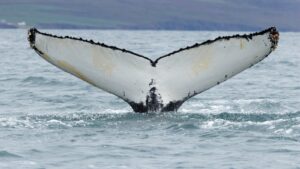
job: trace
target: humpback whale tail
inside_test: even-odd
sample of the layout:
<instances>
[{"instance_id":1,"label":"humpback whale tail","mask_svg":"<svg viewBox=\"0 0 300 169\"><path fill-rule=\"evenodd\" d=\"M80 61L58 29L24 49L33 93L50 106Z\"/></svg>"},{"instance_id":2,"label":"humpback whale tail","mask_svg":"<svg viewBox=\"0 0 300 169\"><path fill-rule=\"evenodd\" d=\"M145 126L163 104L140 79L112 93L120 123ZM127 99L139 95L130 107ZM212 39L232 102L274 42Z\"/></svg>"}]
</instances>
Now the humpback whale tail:
<instances>
[{"instance_id":1,"label":"humpback whale tail","mask_svg":"<svg viewBox=\"0 0 300 169\"><path fill-rule=\"evenodd\" d=\"M279 34L274 26L263 31L246 35L239 35L220 37L187 47L170 53L153 60L139 54L126 50L100 43L67 36L63 37L40 32L37 29L33 28L28 31L28 39L32 48L43 58L52 64L65 71L101 89L117 96L121 98L131 106L135 112L162 111L175 111L181 106L183 102L196 95L224 81L264 59L276 48L279 38Z\"/></svg>"}]
</instances>

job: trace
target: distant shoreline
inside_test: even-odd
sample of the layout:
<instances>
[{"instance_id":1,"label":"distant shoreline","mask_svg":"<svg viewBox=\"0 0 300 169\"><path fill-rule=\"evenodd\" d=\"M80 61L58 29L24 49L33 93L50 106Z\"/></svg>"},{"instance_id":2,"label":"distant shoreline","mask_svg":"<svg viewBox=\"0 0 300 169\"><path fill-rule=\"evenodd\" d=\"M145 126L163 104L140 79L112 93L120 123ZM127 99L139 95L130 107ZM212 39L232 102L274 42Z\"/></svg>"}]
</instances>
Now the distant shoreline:
<instances>
[{"instance_id":1,"label":"distant shoreline","mask_svg":"<svg viewBox=\"0 0 300 169\"><path fill-rule=\"evenodd\" d=\"M264 29L266 28L256 29L218 29L180 29L131 29L113 28L41 28L37 27L37 29L50 30L101 30L99 31L103 30L103 31L107 30L126 31L220 31L237 32L248 32L259 31ZM31 28L33 27L19 28L1 28L0 26L0 30L27 30ZM300 32L300 30L282 30L279 28L278 30L281 32Z\"/></svg>"}]
</instances>

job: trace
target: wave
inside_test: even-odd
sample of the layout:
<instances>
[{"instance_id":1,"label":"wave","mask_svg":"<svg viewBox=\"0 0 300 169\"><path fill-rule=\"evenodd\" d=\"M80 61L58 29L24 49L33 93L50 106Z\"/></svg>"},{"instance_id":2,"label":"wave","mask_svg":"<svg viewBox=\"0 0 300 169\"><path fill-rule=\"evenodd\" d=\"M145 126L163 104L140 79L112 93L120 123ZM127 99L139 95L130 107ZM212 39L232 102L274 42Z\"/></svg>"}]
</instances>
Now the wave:
<instances>
[{"instance_id":1,"label":"wave","mask_svg":"<svg viewBox=\"0 0 300 169\"><path fill-rule=\"evenodd\" d=\"M71 86L75 84L76 83L68 81L62 80L58 80L56 77L55 79L47 78L40 76L29 76L25 78L21 81L21 84L27 86L25 85L34 86Z\"/></svg>"},{"instance_id":2,"label":"wave","mask_svg":"<svg viewBox=\"0 0 300 169\"><path fill-rule=\"evenodd\" d=\"M11 153L7 151L0 151L0 158L23 158L21 156Z\"/></svg>"},{"instance_id":3,"label":"wave","mask_svg":"<svg viewBox=\"0 0 300 169\"><path fill-rule=\"evenodd\" d=\"M243 128L251 126L253 127L262 126L272 129L278 133L283 132L279 129L289 132L292 130L300 128L300 111L281 114L256 114L234 113L224 112L217 114L204 114L186 113L174 112L155 114L157 113L141 114L137 114L121 109L116 113L111 110L105 113L90 113L86 112L70 113L61 113L41 115L32 114L4 117L0 117L0 128L32 128L30 129L39 128L59 128L88 127L119 127L128 126L137 127L154 125L154 128L160 126L164 129L197 129L201 128L205 129L214 128ZM286 130L290 128L290 131Z\"/></svg>"}]
</instances>

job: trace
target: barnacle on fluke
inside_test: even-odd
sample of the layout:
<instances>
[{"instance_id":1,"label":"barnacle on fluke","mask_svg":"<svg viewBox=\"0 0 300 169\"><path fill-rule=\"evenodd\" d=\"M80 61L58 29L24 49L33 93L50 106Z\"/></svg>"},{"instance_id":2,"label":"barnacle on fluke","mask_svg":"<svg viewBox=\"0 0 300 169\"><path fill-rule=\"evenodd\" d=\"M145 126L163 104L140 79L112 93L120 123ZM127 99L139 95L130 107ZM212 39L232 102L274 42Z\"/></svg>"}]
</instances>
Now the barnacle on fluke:
<instances>
[{"instance_id":1,"label":"barnacle on fluke","mask_svg":"<svg viewBox=\"0 0 300 169\"><path fill-rule=\"evenodd\" d=\"M28 33L28 39L32 48L41 56L49 62L67 72L93 85L117 96L121 98L129 104L135 112L162 111L175 111L188 99L224 81L264 59L267 56L276 48L279 38L279 34L274 26L263 31L250 34L227 36L219 37L213 40L208 40L202 43L197 43L191 46L185 47L162 56L155 60L152 60L144 56L128 50L89 40L67 36L63 37L41 32L34 28L30 29Z\"/></svg>"},{"instance_id":2,"label":"barnacle on fluke","mask_svg":"<svg viewBox=\"0 0 300 169\"><path fill-rule=\"evenodd\" d=\"M279 38L279 34L275 27L271 27L273 28L270 28L270 33L269 37L272 43L272 49L275 50L278 44Z\"/></svg>"}]
</instances>

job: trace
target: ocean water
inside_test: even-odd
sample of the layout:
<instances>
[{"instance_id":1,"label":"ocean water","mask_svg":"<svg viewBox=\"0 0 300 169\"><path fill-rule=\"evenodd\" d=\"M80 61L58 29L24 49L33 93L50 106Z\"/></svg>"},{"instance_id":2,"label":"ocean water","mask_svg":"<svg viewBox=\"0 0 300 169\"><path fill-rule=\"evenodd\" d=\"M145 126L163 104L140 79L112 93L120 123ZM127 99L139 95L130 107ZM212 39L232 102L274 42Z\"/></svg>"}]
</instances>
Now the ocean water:
<instances>
[{"instance_id":1,"label":"ocean water","mask_svg":"<svg viewBox=\"0 0 300 169\"><path fill-rule=\"evenodd\" d=\"M142 114L134 113L128 105L120 99L88 84L66 73L51 65L38 56L29 46L26 39L27 30L0 30L0 168L7 169L25 168L32 169L54 168L73 169L81 168L122 169L159 168L300 168L300 37L300 33L281 33L278 49L267 58L258 64L227 81L189 100L177 112ZM63 35L80 36L87 39L91 39L124 48L155 58L179 48L222 35L230 35L238 32L143 31L45 30L46 32Z\"/></svg>"}]
</instances>

